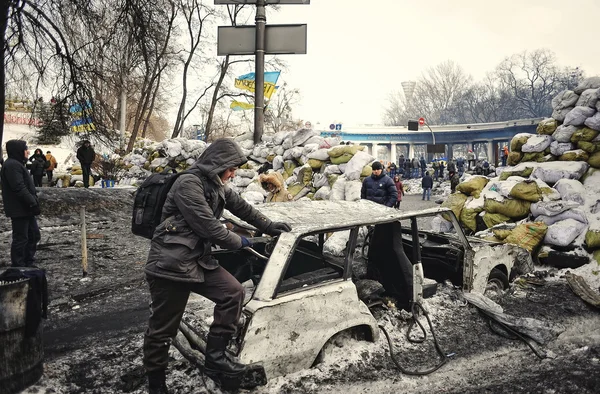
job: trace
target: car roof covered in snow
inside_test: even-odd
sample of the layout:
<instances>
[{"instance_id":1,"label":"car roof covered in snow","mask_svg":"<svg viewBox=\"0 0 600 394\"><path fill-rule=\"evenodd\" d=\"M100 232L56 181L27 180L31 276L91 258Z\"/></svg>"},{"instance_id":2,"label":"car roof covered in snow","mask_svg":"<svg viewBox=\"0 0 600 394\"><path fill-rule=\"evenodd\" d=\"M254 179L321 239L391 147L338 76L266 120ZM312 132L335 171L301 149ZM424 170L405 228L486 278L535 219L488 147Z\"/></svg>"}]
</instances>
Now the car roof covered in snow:
<instances>
[{"instance_id":1,"label":"car roof covered in snow","mask_svg":"<svg viewBox=\"0 0 600 394\"><path fill-rule=\"evenodd\" d=\"M358 225L364 226L395 221L417 216L432 216L438 213L450 211L448 208L433 208L417 211L404 211L391 208L366 200L357 201L297 201L261 204L253 206L273 221L286 222L292 226L292 232L301 234L328 229L333 229L343 227L350 227ZM246 228L254 228L225 210L223 217L231 222Z\"/></svg>"}]
</instances>

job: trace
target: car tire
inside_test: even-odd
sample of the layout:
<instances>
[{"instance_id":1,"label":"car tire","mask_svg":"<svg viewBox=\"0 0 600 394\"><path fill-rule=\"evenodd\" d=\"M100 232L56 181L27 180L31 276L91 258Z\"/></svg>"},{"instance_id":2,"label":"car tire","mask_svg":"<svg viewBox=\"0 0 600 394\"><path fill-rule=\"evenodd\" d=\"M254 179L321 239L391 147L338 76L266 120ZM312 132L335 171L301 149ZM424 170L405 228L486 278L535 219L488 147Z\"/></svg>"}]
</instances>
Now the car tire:
<instances>
[{"instance_id":1,"label":"car tire","mask_svg":"<svg viewBox=\"0 0 600 394\"><path fill-rule=\"evenodd\" d=\"M495 291L503 291L509 289L509 279L506 274L497 268L493 268L488 278L488 283L486 287L486 291L490 290Z\"/></svg>"}]
</instances>

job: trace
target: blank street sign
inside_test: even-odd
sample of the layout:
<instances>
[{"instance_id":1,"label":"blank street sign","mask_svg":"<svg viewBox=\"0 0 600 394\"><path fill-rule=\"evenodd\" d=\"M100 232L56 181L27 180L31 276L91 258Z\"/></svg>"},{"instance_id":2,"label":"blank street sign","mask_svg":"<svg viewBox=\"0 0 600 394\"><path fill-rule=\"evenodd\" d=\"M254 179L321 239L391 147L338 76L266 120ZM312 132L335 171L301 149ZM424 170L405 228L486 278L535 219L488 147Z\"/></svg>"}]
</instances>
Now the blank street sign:
<instances>
[{"instance_id":1,"label":"blank street sign","mask_svg":"<svg viewBox=\"0 0 600 394\"><path fill-rule=\"evenodd\" d=\"M265 0L265 5L275 5L273 4L282 5L305 4L310 4L310 0ZM258 0L215 0L214 5L223 5L244 4L256 4Z\"/></svg>"},{"instance_id":2,"label":"blank street sign","mask_svg":"<svg viewBox=\"0 0 600 394\"><path fill-rule=\"evenodd\" d=\"M290 24L288 25L266 25L265 32L265 53L270 55L283 54L307 54L307 24ZM255 26L218 26L218 56L231 55L255 55Z\"/></svg>"}]
</instances>

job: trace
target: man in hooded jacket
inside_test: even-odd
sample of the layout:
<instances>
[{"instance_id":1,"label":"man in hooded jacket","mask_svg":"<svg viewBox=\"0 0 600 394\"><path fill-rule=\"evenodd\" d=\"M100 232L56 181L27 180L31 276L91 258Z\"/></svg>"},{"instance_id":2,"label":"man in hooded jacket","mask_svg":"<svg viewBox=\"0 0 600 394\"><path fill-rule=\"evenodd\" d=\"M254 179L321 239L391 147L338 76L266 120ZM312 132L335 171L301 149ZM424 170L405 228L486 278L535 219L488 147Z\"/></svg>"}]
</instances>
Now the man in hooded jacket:
<instances>
[{"instance_id":1,"label":"man in hooded jacket","mask_svg":"<svg viewBox=\"0 0 600 394\"><path fill-rule=\"evenodd\" d=\"M36 246L40 239L40 233L36 217L40 212L39 204L35 187L24 163L25 163L30 155L25 140L11 140L6 142L6 150L8 157L1 168L0 175L2 190L2 198L5 212L7 217L11 218L12 226L11 263L13 267L24 267L34 265L35 261Z\"/></svg>"},{"instance_id":2,"label":"man in hooded jacket","mask_svg":"<svg viewBox=\"0 0 600 394\"><path fill-rule=\"evenodd\" d=\"M77 158L80 162L82 170L83 182L85 188L89 188L89 179L91 175L91 165L95 158L95 151L91 145L89 140L84 140L81 145L78 149L76 154Z\"/></svg>"},{"instance_id":3,"label":"man in hooded jacket","mask_svg":"<svg viewBox=\"0 0 600 394\"><path fill-rule=\"evenodd\" d=\"M220 223L219 219L224 209L253 225L260 231L268 235L275 236L292 229L287 223L273 222L256 210L226 184L234 176L236 168L248 161L239 147L232 139L222 138L212 143L186 173L178 177L168 193L162 212L161 223L154 232L145 271L152 299L151 314L144 341L144 363L148 376L150 393L166 393L165 372L167 365L170 342L176 335L190 292L197 293L215 302L214 319L208 335L205 356L205 373L216 381L238 380L246 370L245 366L237 362L224 352L234 333L241 314L244 295L244 290L240 283L211 256L211 243L226 249L234 250L252 245L249 240L230 231Z\"/></svg>"}]
</instances>

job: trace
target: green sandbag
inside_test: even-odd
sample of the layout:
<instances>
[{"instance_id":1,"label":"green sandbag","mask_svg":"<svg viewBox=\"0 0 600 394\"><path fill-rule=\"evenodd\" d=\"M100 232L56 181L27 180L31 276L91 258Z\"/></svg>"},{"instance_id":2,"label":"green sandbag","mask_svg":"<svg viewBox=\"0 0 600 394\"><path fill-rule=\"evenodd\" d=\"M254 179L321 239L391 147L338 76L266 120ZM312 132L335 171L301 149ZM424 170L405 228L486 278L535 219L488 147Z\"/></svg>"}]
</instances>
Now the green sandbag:
<instances>
[{"instance_id":1,"label":"green sandbag","mask_svg":"<svg viewBox=\"0 0 600 394\"><path fill-rule=\"evenodd\" d=\"M324 162L320 160L316 159L309 159L308 161L308 165L314 170L319 170L322 166Z\"/></svg>"},{"instance_id":2,"label":"green sandbag","mask_svg":"<svg viewBox=\"0 0 600 394\"><path fill-rule=\"evenodd\" d=\"M574 150L565 152L564 154L559 157L559 161L587 161L589 160L589 156L585 151L578 149L579 150Z\"/></svg>"},{"instance_id":3,"label":"green sandbag","mask_svg":"<svg viewBox=\"0 0 600 394\"><path fill-rule=\"evenodd\" d=\"M529 153L524 153L521 162L541 162L545 161L544 156L545 158L545 153L543 152L527 152Z\"/></svg>"},{"instance_id":4,"label":"green sandbag","mask_svg":"<svg viewBox=\"0 0 600 394\"><path fill-rule=\"evenodd\" d=\"M328 183L331 188L335 182L338 178L338 175L334 174L332 174L328 176Z\"/></svg>"},{"instance_id":5,"label":"green sandbag","mask_svg":"<svg viewBox=\"0 0 600 394\"><path fill-rule=\"evenodd\" d=\"M511 219L509 217L502 214L496 213L492 213L486 212L483 216L483 220L487 228L490 228L496 225L503 223L510 222Z\"/></svg>"},{"instance_id":6,"label":"green sandbag","mask_svg":"<svg viewBox=\"0 0 600 394\"><path fill-rule=\"evenodd\" d=\"M523 170L519 171L503 171L501 174L499 179L502 181L508 179L508 177L513 176L518 176L522 177L527 178L530 176L533 171L533 167L527 167Z\"/></svg>"},{"instance_id":7,"label":"green sandbag","mask_svg":"<svg viewBox=\"0 0 600 394\"><path fill-rule=\"evenodd\" d=\"M514 152L510 152L507 160L507 164L510 166L514 166L518 164L521 160L523 156L524 155L520 152L518 152L512 151Z\"/></svg>"},{"instance_id":8,"label":"green sandbag","mask_svg":"<svg viewBox=\"0 0 600 394\"><path fill-rule=\"evenodd\" d=\"M504 229L496 229L491 231L494 233L495 238L502 240L504 240L511 234L512 230Z\"/></svg>"},{"instance_id":9,"label":"green sandbag","mask_svg":"<svg viewBox=\"0 0 600 394\"><path fill-rule=\"evenodd\" d=\"M528 182L524 181L525 182L520 182L513 187L508 195L517 199L533 202L537 202L541 200L543 196L539 187L535 181Z\"/></svg>"},{"instance_id":10,"label":"green sandbag","mask_svg":"<svg viewBox=\"0 0 600 394\"><path fill-rule=\"evenodd\" d=\"M303 185L299 183L296 183L288 187L288 191L292 196L296 196L298 193L304 189L304 187Z\"/></svg>"},{"instance_id":11,"label":"green sandbag","mask_svg":"<svg viewBox=\"0 0 600 394\"><path fill-rule=\"evenodd\" d=\"M585 238L585 242L588 248L594 249L599 248L600 248L600 231L598 230L588 230L586 233Z\"/></svg>"},{"instance_id":12,"label":"green sandbag","mask_svg":"<svg viewBox=\"0 0 600 394\"><path fill-rule=\"evenodd\" d=\"M541 121L540 122L537 127L536 132L539 134L548 135L552 135L556 129L557 127L557 121L552 118L548 118Z\"/></svg>"},{"instance_id":13,"label":"green sandbag","mask_svg":"<svg viewBox=\"0 0 600 394\"><path fill-rule=\"evenodd\" d=\"M274 158L277 156L274 154L269 154L266 158L269 163L272 163Z\"/></svg>"},{"instance_id":14,"label":"green sandbag","mask_svg":"<svg viewBox=\"0 0 600 394\"><path fill-rule=\"evenodd\" d=\"M583 141L579 141L577 144L578 149L581 149L588 153L592 153L599 152L600 150L600 143L596 143Z\"/></svg>"},{"instance_id":15,"label":"green sandbag","mask_svg":"<svg viewBox=\"0 0 600 394\"><path fill-rule=\"evenodd\" d=\"M372 173L372 168L370 164L364 166L362 171L360 175L361 178L364 177L370 176Z\"/></svg>"},{"instance_id":16,"label":"green sandbag","mask_svg":"<svg viewBox=\"0 0 600 394\"><path fill-rule=\"evenodd\" d=\"M600 152L596 152L589 156L588 162L590 166L595 167L593 168L599 169L600 167Z\"/></svg>"},{"instance_id":17,"label":"green sandbag","mask_svg":"<svg viewBox=\"0 0 600 394\"><path fill-rule=\"evenodd\" d=\"M352 160L353 154L347 153L345 153L341 155L336 157L331 157L331 162L336 165L343 164L349 162L351 158Z\"/></svg>"},{"instance_id":18,"label":"green sandbag","mask_svg":"<svg viewBox=\"0 0 600 394\"><path fill-rule=\"evenodd\" d=\"M479 176L474 176L468 180L459 184L456 188L456 190L465 194L471 197L476 191L478 195L480 193L490 180L486 178Z\"/></svg>"},{"instance_id":19,"label":"green sandbag","mask_svg":"<svg viewBox=\"0 0 600 394\"><path fill-rule=\"evenodd\" d=\"M307 186L311 184L313 172L312 170L313 169L308 166L303 166L299 171L297 177L297 181L301 183L302 185Z\"/></svg>"},{"instance_id":20,"label":"green sandbag","mask_svg":"<svg viewBox=\"0 0 600 394\"><path fill-rule=\"evenodd\" d=\"M352 156L357 153L356 152L360 150L360 151L364 150L364 146L360 145L342 145L331 148L328 152L329 157L334 158L339 157L345 154L350 154L348 155Z\"/></svg>"},{"instance_id":21,"label":"green sandbag","mask_svg":"<svg viewBox=\"0 0 600 394\"><path fill-rule=\"evenodd\" d=\"M511 139L510 150L513 151L520 152L522 147L522 146L526 144L528 139L532 136L529 135L518 135L514 137Z\"/></svg>"},{"instance_id":22,"label":"green sandbag","mask_svg":"<svg viewBox=\"0 0 600 394\"><path fill-rule=\"evenodd\" d=\"M509 217L513 219L521 219L526 217L529 215L531 202L522 200L506 198L501 202L491 199L486 199L484 204L484 208L486 212L493 213L499 213Z\"/></svg>"},{"instance_id":23,"label":"green sandbag","mask_svg":"<svg viewBox=\"0 0 600 394\"><path fill-rule=\"evenodd\" d=\"M587 127L586 127L576 130L571 137L571 142L575 143L580 141L584 141L589 142L596 138L600 132L589 128Z\"/></svg>"},{"instance_id":24,"label":"green sandbag","mask_svg":"<svg viewBox=\"0 0 600 394\"><path fill-rule=\"evenodd\" d=\"M448 208L453 211L456 218L460 218L460 215L464 205L468 197L469 196L459 192L455 192L457 193L450 194L446 200L441 204L441 207ZM451 216L447 213L442 213L443 218L448 221L452 220Z\"/></svg>"},{"instance_id":25,"label":"green sandbag","mask_svg":"<svg viewBox=\"0 0 600 394\"><path fill-rule=\"evenodd\" d=\"M483 207L473 209L469 209L464 207L463 208L460 214L460 222L468 228L474 232L476 231L476 217L483 209Z\"/></svg>"},{"instance_id":26,"label":"green sandbag","mask_svg":"<svg viewBox=\"0 0 600 394\"><path fill-rule=\"evenodd\" d=\"M287 174L289 176L293 175L293 173L294 169L298 166L291 160L288 160L284 161L284 170Z\"/></svg>"},{"instance_id":27,"label":"green sandbag","mask_svg":"<svg viewBox=\"0 0 600 394\"><path fill-rule=\"evenodd\" d=\"M532 253L535 248L542 242L547 231L548 226L542 222L530 222L521 224L514 228L511 232L505 239L505 243L515 244L522 247Z\"/></svg>"}]
</instances>

